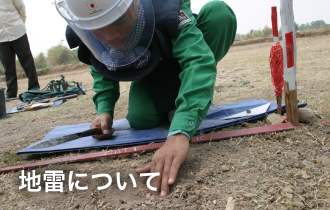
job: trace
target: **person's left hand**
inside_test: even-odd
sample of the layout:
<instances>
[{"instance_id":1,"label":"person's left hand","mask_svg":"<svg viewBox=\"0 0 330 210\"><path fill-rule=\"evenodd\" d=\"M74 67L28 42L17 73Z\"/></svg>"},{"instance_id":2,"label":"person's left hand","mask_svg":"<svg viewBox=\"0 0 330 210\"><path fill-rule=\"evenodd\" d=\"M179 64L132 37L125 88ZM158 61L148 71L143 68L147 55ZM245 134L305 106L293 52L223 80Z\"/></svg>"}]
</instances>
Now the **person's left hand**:
<instances>
[{"instance_id":1,"label":"person's left hand","mask_svg":"<svg viewBox=\"0 0 330 210\"><path fill-rule=\"evenodd\" d=\"M146 198L149 200L153 200L161 191L160 197L165 197L169 190L169 185L174 184L179 169L182 163L184 162L188 155L190 146L189 139L186 135L180 133L175 135L168 137L166 141L162 147L156 151L152 159L151 163L144 167L137 170L137 174L144 173L155 173L159 172L160 176L155 177L150 181L151 186L157 188L155 192L148 189Z\"/></svg>"}]
</instances>

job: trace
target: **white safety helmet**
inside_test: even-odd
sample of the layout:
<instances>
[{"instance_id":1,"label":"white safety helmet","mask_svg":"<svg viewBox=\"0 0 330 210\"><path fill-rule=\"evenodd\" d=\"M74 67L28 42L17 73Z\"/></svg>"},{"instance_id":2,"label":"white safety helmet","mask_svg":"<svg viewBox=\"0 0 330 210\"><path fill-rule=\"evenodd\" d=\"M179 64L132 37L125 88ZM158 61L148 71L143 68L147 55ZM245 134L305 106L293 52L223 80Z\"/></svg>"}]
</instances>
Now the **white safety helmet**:
<instances>
[{"instance_id":1,"label":"white safety helmet","mask_svg":"<svg viewBox=\"0 0 330 210\"><path fill-rule=\"evenodd\" d=\"M149 46L153 36L155 24L153 8L151 0L66 0L55 0L55 4L58 12L68 23L70 26L98 60L107 66L109 70L116 70L133 64L146 55Z\"/></svg>"}]
</instances>

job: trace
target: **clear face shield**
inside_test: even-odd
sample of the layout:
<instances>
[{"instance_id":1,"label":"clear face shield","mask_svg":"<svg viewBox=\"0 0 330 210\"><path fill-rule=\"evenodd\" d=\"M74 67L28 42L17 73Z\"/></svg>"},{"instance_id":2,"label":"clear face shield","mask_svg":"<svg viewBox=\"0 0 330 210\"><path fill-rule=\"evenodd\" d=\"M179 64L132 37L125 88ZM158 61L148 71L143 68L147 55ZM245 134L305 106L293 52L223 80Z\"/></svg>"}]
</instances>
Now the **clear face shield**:
<instances>
[{"instance_id":1,"label":"clear face shield","mask_svg":"<svg viewBox=\"0 0 330 210\"><path fill-rule=\"evenodd\" d=\"M153 8L150 0L119 0L115 2L107 0L91 0L85 3L80 0L55 0L55 4L58 11L97 59L108 67L108 69L114 71L118 69L133 65L137 68L145 66L151 56L148 48L151 42L153 36L155 24Z\"/></svg>"}]
</instances>

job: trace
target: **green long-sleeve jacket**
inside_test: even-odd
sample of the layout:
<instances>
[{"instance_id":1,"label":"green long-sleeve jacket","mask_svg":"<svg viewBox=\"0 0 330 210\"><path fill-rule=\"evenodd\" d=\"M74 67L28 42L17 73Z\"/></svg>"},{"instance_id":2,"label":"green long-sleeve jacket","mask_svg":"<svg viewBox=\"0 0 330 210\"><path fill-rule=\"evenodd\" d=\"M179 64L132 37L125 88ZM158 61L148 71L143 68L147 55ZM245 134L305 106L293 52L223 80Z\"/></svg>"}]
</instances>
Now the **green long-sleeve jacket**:
<instances>
[{"instance_id":1,"label":"green long-sleeve jacket","mask_svg":"<svg viewBox=\"0 0 330 210\"><path fill-rule=\"evenodd\" d=\"M212 101L215 81L216 77L216 62L213 53L204 39L201 30L197 26L196 20L192 14L190 6L190 0L182 0L181 8L185 11L192 21L187 23L180 28L178 37L172 38L173 50L173 56L178 59L182 71L179 76L181 80L181 86L175 103L177 110L170 127L169 133L183 132L189 135L190 140L205 117ZM114 110L115 104L120 95L119 86L119 82L110 80L101 75L91 66L91 71L94 81L94 85L93 89L97 93L92 97L98 114L107 113L114 117Z\"/></svg>"}]
</instances>

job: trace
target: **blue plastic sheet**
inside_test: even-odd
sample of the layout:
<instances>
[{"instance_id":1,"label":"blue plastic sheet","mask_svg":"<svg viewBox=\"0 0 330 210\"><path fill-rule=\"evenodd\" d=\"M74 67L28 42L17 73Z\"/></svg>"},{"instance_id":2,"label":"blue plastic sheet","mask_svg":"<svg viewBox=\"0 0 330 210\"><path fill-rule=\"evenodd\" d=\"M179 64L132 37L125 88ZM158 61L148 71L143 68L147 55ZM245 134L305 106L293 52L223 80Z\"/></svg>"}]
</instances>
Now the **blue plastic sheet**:
<instances>
[{"instance_id":1,"label":"blue plastic sheet","mask_svg":"<svg viewBox=\"0 0 330 210\"><path fill-rule=\"evenodd\" d=\"M48 153L65 152L101 148L108 148L120 146L125 146L140 145L155 142L161 142L166 140L170 123L148 130L138 130L130 128L127 120L123 119L114 121L113 126L115 132L109 140L99 140L95 139L90 136L81 138L52 147L40 149L28 149L35 144L33 144L22 150L17 153L18 155L27 154L35 154ZM272 102L266 112L261 114L246 118L240 118L225 120L220 120L222 118L264 105L271 102L264 99L260 100L253 99L232 104L228 104L215 106L211 106L206 117L197 130L196 134L222 128L241 123L266 117L266 115L277 112L277 107L276 102ZM50 131L44 138L43 140L76 133L89 129L89 124L80 124L76 125L60 126ZM308 104L304 103L298 105L299 108L304 107ZM282 107L285 112L285 104Z\"/></svg>"}]
</instances>

